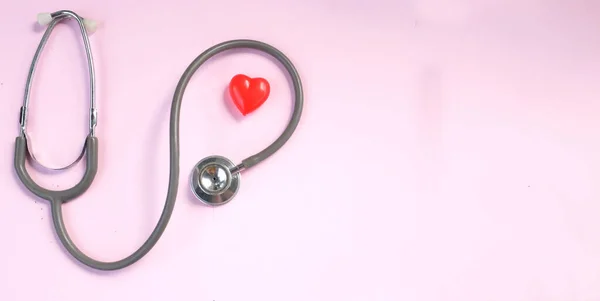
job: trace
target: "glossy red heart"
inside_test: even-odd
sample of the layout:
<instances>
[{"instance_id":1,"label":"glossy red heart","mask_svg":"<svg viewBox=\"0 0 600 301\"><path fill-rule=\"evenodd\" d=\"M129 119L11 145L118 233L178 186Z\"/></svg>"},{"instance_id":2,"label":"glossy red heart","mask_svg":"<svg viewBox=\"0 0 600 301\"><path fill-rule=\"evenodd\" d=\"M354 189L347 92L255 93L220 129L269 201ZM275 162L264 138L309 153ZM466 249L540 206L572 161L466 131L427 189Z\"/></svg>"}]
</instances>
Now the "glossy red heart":
<instances>
[{"instance_id":1,"label":"glossy red heart","mask_svg":"<svg viewBox=\"0 0 600 301\"><path fill-rule=\"evenodd\" d=\"M229 93L237 109L245 116L260 107L267 99L270 93L270 86L267 80L263 78L251 78L242 74L237 74L231 80L229 86Z\"/></svg>"}]
</instances>

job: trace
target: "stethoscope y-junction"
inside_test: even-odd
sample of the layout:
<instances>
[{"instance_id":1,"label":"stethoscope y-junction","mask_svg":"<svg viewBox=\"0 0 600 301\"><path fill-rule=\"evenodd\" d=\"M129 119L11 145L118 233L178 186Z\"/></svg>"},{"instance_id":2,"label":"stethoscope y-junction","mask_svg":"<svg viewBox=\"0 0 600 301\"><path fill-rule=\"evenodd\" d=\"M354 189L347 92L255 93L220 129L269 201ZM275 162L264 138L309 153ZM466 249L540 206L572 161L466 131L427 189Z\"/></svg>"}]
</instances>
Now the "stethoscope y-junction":
<instances>
[{"instance_id":1,"label":"stethoscope y-junction","mask_svg":"<svg viewBox=\"0 0 600 301\"><path fill-rule=\"evenodd\" d=\"M27 189L40 198L49 201L54 228L61 242L67 251L80 262L92 268L102 270L114 270L126 267L138 261L150 251L160 238L166 228L172 214L176 200L179 180L179 123L182 100L186 88L192 77L202 64L218 53L237 48L246 48L258 50L267 53L281 63L290 75L294 91L294 100L293 112L288 124L281 135L271 144L263 150L243 160L238 165L226 158L219 156L210 156L203 159L193 168L190 178L191 189L202 202L209 205L221 205L230 201L239 189L241 172L257 165L272 155L286 143L296 129L301 116L303 105L303 94L301 81L298 72L290 60L280 51L265 43L253 40L231 40L212 46L196 57L183 73L176 88L171 105L169 130L170 160L168 192L162 213L154 229L146 241L130 255L118 261L106 262L96 260L88 256L78 249L68 234L63 220L62 205L82 195L91 186L98 169L98 139L95 134L97 115L95 95L95 79L94 62L87 32L95 31L96 23L83 18L71 11L62 10L49 14L38 14L38 23L48 26L43 36L33 59L27 80L24 102L20 112L20 134L16 139L14 165L19 178ZM30 176L25 166L27 157L43 166L33 155L31 139L27 136L27 113L32 80L39 57L52 31L57 24L66 19L74 19L79 25L87 58L90 84L90 116L89 131L80 156L71 164L65 167L51 169L67 169L85 157L86 169L82 179L74 186L65 190L49 190L38 185Z\"/></svg>"}]
</instances>

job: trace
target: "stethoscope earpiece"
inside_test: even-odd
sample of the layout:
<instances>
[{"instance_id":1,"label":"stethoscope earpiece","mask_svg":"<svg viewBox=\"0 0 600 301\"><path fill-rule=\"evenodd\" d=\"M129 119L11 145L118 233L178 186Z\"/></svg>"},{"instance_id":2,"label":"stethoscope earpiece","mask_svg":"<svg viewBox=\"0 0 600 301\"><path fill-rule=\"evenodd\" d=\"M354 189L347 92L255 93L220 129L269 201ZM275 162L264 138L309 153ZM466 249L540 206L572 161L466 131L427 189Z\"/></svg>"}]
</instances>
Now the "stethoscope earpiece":
<instances>
[{"instance_id":1,"label":"stethoscope earpiece","mask_svg":"<svg viewBox=\"0 0 600 301\"><path fill-rule=\"evenodd\" d=\"M221 156L211 156L203 159L196 164L192 171L190 179L190 185L193 192L196 197L205 204L212 206L224 205L233 199L239 188L241 177L241 168L236 166L233 162L226 158Z\"/></svg>"},{"instance_id":2,"label":"stethoscope earpiece","mask_svg":"<svg viewBox=\"0 0 600 301\"><path fill-rule=\"evenodd\" d=\"M39 13L37 16L37 21L39 25L44 26L48 25L53 19L52 14L48 13Z\"/></svg>"}]
</instances>

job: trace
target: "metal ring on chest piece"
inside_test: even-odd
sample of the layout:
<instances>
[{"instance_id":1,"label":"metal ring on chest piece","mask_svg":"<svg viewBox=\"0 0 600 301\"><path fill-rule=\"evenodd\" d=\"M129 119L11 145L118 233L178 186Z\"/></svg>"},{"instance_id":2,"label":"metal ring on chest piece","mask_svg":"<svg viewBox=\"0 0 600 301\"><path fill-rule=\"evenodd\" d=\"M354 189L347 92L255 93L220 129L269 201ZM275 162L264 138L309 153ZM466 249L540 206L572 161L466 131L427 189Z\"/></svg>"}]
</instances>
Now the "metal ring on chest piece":
<instances>
[{"instance_id":1,"label":"metal ring on chest piece","mask_svg":"<svg viewBox=\"0 0 600 301\"><path fill-rule=\"evenodd\" d=\"M220 156L210 156L197 163L192 172L190 184L193 192L196 197L205 204L214 206L228 203L236 194L239 188L240 178L240 172L233 173L230 171L235 169L235 164L230 160Z\"/></svg>"}]
</instances>

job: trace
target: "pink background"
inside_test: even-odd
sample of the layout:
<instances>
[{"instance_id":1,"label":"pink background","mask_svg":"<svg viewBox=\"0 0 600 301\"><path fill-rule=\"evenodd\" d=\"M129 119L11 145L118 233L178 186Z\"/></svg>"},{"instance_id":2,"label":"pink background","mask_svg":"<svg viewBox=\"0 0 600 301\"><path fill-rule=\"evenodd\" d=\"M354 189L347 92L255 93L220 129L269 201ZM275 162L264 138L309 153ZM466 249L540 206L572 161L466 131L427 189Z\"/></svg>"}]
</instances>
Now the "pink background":
<instances>
[{"instance_id":1,"label":"pink background","mask_svg":"<svg viewBox=\"0 0 600 301\"><path fill-rule=\"evenodd\" d=\"M351 0L159 1L57 1L23 0L4 4L0 34L0 130L2 199L0 203L0 300L512 300L600 300L600 2L592 0L534 1ZM18 115L29 65L42 33L34 27L37 12L71 9L102 24L91 40L96 61L99 111L100 169L93 186L84 196L63 207L68 229L81 249L99 260L117 260L137 249L153 228L165 200L168 177L168 120L171 97L181 73L198 54L215 43L238 37L264 40L285 52L297 66L305 82L306 104L301 123L291 140L269 160L242 175L242 187L235 201L216 209L199 205L187 187L189 171L200 158L217 153L238 161L268 145L283 130L291 108L290 87L278 66L265 57L244 51L222 55L201 68L186 91L181 117L181 171L178 201L169 227L155 248L137 264L116 272L97 272L82 267L64 252L51 227L48 205L24 190L12 171L14 139L18 134ZM87 77L77 31L71 22L58 26L45 51L34 83L29 127L39 157L49 164L64 165L76 156L86 135ZM243 119L222 100L228 81L237 72L269 79L273 93L262 108ZM33 174L43 186L59 189L75 184L83 171L82 165L61 175Z\"/></svg>"}]
</instances>

